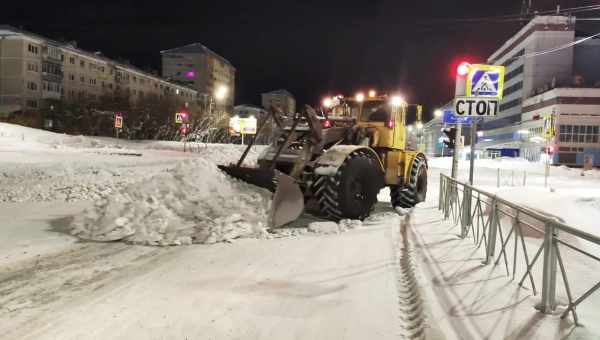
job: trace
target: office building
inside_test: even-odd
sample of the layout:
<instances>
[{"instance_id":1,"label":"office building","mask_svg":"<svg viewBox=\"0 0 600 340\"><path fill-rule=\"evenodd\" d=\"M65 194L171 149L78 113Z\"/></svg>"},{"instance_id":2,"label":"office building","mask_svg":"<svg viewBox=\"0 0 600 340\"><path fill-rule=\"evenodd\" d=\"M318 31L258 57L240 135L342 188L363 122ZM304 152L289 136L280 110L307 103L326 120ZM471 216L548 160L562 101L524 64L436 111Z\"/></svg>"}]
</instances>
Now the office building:
<instances>
[{"instance_id":1,"label":"office building","mask_svg":"<svg viewBox=\"0 0 600 340\"><path fill-rule=\"evenodd\" d=\"M504 88L504 96L500 104L500 111L497 117L487 119L483 125L483 135L479 147L491 149L508 148L518 150L520 156L533 160L539 159L546 149L542 136L544 120L543 115L555 114L557 136L549 142L557 147L552 159L556 164L581 164L580 160L586 155L596 155L600 145L593 136L599 124L600 82L600 39L579 40L590 35L576 30L576 18L563 16L537 16L523 27L487 59L488 64L504 65L506 69ZM595 164L600 164L600 159L595 159ZM581 134L582 128L586 133Z\"/></svg>"}]
</instances>

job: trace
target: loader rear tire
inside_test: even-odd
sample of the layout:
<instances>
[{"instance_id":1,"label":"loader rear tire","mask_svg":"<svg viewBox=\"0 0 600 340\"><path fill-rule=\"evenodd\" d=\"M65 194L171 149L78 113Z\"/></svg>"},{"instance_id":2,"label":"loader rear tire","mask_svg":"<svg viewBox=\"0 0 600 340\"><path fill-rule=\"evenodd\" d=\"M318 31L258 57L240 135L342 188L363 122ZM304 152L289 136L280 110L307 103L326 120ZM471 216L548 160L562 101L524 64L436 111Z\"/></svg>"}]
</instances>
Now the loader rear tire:
<instances>
[{"instance_id":1,"label":"loader rear tire","mask_svg":"<svg viewBox=\"0 0 600 340\"><path fill-rule=\"evenodd\" d=\"M377 160L361 153L350 155L340 167L334 176L319 176L315 182L315 197L319 205L320 211L328 218L333 220L350 219L358 219L362 220L368 216L377 201L377 195L382 187L384 182L381 168Z\"/></svg>"},{"instance_id":2,"label":"loader rear tire","mask_svg":"<svg viewBox=\"0 0 600 340\"><path fill-rule=\"evenodd\" d=\"M409 176L409 182L403 186L392 186L390 189L392 207L411 208L420 202L425 201L427 189L427 166L425 158L420 155L415 158L412 164Z\"/></svg>"}]
</instances>

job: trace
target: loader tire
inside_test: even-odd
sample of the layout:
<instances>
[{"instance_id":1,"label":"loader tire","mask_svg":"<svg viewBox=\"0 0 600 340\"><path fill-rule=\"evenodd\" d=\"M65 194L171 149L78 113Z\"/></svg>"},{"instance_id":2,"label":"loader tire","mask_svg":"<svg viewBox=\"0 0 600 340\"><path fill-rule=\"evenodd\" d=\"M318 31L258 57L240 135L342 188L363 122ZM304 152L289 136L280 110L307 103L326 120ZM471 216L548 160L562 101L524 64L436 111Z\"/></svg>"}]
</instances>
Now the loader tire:
<instances>
[{"instance_id":1,"label":"loader tire","mask_svg":"<svg viewBox=\"0 0 600 340\"><path fill-rule=\"evenodd\" d=\"M377 196L384 183L382 172L377 160L362 153L357 153L349 156L339 168L337 172L334 176L320 176L316 179L314 194L319 206L320 212L328 218L333 220L350 219L358 219L362 220L368 216L377 201Z\"/></svg>"},{"instance_id":2,"label":"loader tire","mask_svg":"<svg viewBox=\"0 0 600 340\"><path fill-rule=\"evenodd\" d=\"M403 186L392 186L390 189L392 207L410 208L414 207L417 203L425 201L427 189L427 167L425 158L422 156L417 156L413 162L410 172L409 182Z\"/></svg>"}]
</instances>

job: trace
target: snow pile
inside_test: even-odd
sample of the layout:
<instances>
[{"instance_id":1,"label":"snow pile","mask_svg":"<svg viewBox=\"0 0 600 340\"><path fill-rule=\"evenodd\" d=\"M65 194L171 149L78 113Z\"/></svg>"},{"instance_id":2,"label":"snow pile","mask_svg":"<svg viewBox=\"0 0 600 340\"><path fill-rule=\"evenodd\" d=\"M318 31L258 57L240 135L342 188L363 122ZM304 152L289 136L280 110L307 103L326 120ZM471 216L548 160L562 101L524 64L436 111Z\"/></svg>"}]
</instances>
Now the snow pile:
<instances>
[{"instance_id":1,"label":"snow pile","mask_svg":"<svg viewBox=\"0 0 600 340\"><path fill-rule=\"evenodd\" d=\"M123 185L130 179L121 177L121 171L102 168L63 164L32 167L24 166L6 166L0 173L2 180L2 191L0 191L0 202L35 202L61 200L72 202L82 200L95 200L110 194L118 187Z\"/></svg>"},{"instance_id":2,"label":"snow pile","mask_svg":"<svg viewBox=\"0 0 600 340\"><path fill-rule=\"evenodd\" d=\"M83 136L82 135L76 136L51 132L49 131L27 127L19 125L6 123L0 123L0 141L2 141L2 148L13 147L17 147L25 150L30 149L51 148L58 149L66 147L84 148L115 147L117 145L107 145L99 140L98 138Z\"/></svg>"},{"instance_id":3,"label":"snow pile","mask_svg":"<svg viewBox=\"0 0 600 340\"><path fill-rule=\"evenodd\" d=\"M212 243L230 240L241 237L251 237L263 234L267 224L267 213L270 200L270 193L239 181L233 181L217 169L214 163L203 159L194 159L181 162L172 170L139 183L131 184L119 192L97 201L94 208L87 211L73 222L71 233L83 239L99 241L109 241L120 240L131 243L149 245L178 245L196 243Z\"/></svg>"}]
</instances>

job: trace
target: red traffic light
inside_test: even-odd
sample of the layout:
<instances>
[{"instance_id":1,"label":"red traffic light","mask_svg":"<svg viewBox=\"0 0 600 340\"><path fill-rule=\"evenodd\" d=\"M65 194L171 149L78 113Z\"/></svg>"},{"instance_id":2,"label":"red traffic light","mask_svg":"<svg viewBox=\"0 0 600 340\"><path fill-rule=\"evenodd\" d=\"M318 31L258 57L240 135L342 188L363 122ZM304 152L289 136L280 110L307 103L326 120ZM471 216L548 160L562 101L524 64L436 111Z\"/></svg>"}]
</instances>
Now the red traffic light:
<instances>
[{"instance_id":1,"label":"red traffic light","mask_svg":"<svg viewBox=\"0 0 600 340\"><path fill-rule=\"evenodd\" d=\"M466 76L469 72L470 64L467 62L461 62L458 66L456 71L458 76L462 77Z\"/></svg>"}]
</instances>

